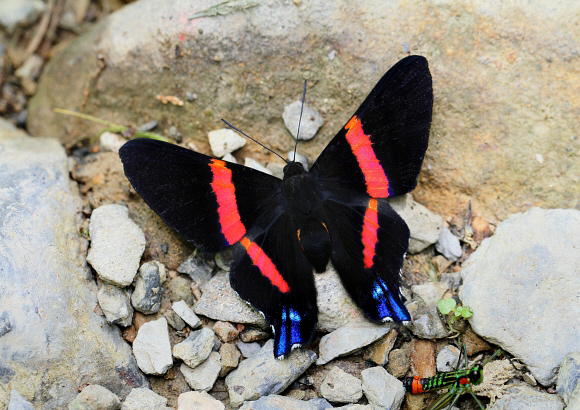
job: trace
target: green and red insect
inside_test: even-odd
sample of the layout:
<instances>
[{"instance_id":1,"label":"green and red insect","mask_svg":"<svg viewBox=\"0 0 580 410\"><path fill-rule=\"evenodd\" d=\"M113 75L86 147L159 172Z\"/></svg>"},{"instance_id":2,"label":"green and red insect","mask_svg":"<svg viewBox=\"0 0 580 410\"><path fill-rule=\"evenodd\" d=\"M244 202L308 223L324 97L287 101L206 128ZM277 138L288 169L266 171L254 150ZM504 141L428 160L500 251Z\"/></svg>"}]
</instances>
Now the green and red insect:
<instances>
[{"instance_id":1,"label":"green and red insect","mask_svg":"<svg viewBox=\"0 0 580 410\"><path fill-rule=\"evenodd\" d=\"M438 410L442 409L449 403L449 410L457 401L462 394L466 393L470 393L482 410L486 408L483 405L472 391L472 386L481 384L483 381L483 367L502 351L498 349L495 353L482 363L468 368L467 355L464 348L465 367L464 369L441 373L431 377L421 378L417 376L405 378L403 384L407 392L414 394L418 394L443 388L449 388L449 392L441 396L428 410Z\"/></svg>"}]
</instances>

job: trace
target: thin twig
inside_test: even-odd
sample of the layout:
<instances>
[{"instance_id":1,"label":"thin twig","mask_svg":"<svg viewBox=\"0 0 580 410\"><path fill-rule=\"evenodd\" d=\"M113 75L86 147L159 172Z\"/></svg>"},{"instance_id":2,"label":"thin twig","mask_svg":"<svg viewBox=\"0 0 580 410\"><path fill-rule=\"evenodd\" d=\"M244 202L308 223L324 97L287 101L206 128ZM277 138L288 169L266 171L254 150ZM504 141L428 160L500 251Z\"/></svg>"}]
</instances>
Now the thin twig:
<instances>
[{"instance_id":1,"label":"thin twig","mask_svg":"<svg viewBox=\"0 0 580 410\"><path fill-rule=\"evenodd\" d=\"M54 6L54 0L48 0L47 7L42 17L38 27L37 31L32 39L28 45L25 52L26 58L32 55L37 49L41 43L47 31Z\"/></svg>"}]
</instances>

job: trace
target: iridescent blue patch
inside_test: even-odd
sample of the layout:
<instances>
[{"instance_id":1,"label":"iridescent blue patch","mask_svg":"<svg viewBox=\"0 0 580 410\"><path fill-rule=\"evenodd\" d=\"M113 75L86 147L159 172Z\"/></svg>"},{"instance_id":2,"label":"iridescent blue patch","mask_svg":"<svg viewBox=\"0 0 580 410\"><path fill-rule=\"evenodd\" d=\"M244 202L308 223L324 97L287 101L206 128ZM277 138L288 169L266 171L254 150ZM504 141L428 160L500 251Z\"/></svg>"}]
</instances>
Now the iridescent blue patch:
<instances>
[{"instance_id":1,"label":"iridescent blue patch","mask_svg":"<svg viewBox=\"0 0 580 410\"><path fill-rule=\"evenodd\" d=\"M396 299L393 296L385 282L379 278L374 284L372 291L372 297L377 303L377 310L379 317L383 320L389 317L393 317L398 321L407 321L411 319L408 316L398 303Z\"/></svg>"},{"instance_id":2,"label":"iridescent blue patch","mask_svg":"<svg viewBox=\"0 0 580 410\"><path fill-rule=\"evenodd\" d=\"M279 356L288 353L292 346L296 344L303 344L303 340L300 329L300 323L302 319L301 315L297 311L292 308L283 307L281 313L281 320L278 338L278 347L276 356ZM290 331L289 338L287 332L288 326ZM287 322L289 318L290 323Z\"/></svg>"}]
</instances>

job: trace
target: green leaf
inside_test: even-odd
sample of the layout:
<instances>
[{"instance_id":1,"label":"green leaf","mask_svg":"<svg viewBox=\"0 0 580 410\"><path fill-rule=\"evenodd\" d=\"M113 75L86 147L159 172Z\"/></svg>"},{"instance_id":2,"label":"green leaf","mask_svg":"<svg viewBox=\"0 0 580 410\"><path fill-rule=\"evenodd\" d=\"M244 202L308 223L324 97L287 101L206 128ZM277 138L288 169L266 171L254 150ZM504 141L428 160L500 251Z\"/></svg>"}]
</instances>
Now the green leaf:
<instances>
[{"instance_id":1,"label":"green leaf","mask_svg":"<svg viewBox=\"0 0 580 410\"><path fill-rule=\"evenodd\" d=\"M473 316L473 312L474 313L472 308L468 306L464 306L461 310L461 316L464 318L469 318Z\"/></svg>"},{"instance_id":2,"label":"green leaf","mask_svg":"<svg viewBox=\"0 0 580 410\"><path fill-rule=\"evenodd\" d=\"M456 301L452 298L448 298L446 299L440 299L437 303L438 308L440 312L444 315L446 315L455 309L456 305Z\"/></svg>"}]
</instances>

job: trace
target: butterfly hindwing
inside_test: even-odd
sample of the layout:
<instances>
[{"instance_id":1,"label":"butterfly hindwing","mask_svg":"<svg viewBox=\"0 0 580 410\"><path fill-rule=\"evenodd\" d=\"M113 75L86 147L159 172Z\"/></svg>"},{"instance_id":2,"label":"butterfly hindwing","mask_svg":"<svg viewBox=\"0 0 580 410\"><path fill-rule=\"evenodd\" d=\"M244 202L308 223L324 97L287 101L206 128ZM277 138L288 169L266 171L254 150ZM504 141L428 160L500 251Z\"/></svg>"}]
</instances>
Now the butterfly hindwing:
<instances>
[{"instance_id":1,"label":"butterfly hindwing","mask_svg":"<svg viewBox=\"0 0 580 410\"><path fill-rule=\"evenodd\" d=\"M406 224L384 199L369 198L365 196L330 198L323 203L329 222L328 227L332 245L332 260L344 286L355 302L363 311L368 318L376 322L391 320L402 322L409 321L410 317L403 303L404 299L400 293L400 274L409 240L409 231Z\"/></svg>"},{"instance_id":2,"label":"butterfly hindwing","mask_svg":"<svg viewBox=\"0 0 580 410\"><path fill-rule=\"evenodd\" d=\"M305 255L300 249L292 216L280 206L276 211L265 214L239 243L235 245L230 273L230 281L233 289L245 300L262 312L272 327L275 335L274 354L277 357L285 356L295 347L309 343L313 335L318 315L316 300L316 291L311 266Z\"/></svg>"},{"instance_id":3,"label":"butterfly hindwing","mask_svg":"<svg viewBox=\"0 0 580 410\"><path fill-rule=\"evenodd\" d=\"M209 157L175 145L150 139L134 139L124 144L119 153L127 176L132 185L145 201L165 222L182 236L207 252L216 252L236 243L254 223L260 214L275 205L281 180L250 168Z\"/></svg>"},{"instance_id":4,"label":"butterfly hindwing","mask_svg":"<svg viewBox=\"0 0 580 410\"><path fill-rule=\"evenodd\" d=\"M411 56L403 59L393 66L381 79L348 122L326 147L311 168L311 172L316 176L324 190L331 191L353 190L377 198L383 198L400 195L409 192L415 187L424 156L427 148L433 101L432 81L426 58L419 56Z\"/></svg>"}]
</instances>

